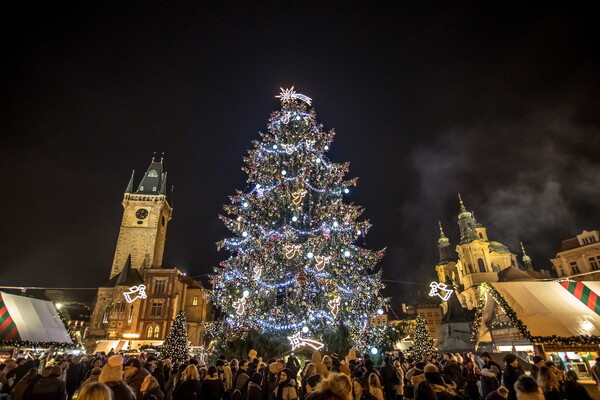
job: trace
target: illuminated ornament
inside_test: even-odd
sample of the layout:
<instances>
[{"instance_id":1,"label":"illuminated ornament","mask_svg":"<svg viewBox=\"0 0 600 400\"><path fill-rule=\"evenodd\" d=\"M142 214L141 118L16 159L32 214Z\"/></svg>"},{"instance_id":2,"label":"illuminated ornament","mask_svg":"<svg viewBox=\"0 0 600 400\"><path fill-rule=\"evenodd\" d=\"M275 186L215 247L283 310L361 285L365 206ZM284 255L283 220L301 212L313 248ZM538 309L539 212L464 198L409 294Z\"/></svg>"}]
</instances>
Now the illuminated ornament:
<instances>
[{"instance_id":1,"label":"illuminated ornament","mask_svg":"<svg viewBox=\"0 0 600 400\"><path fill-rule=\"evenodd\" d=\"M345 252L344 250L344 256L349 257L350 257L351 254L350 251L346 250Z\"/></svg>"},{"instance_id":2,"label":"illuminated ornament","mask_svg":"<svg viewBox=\"0 0 600 400\"><path fill-rule=\"evenodd\" d=\"M284 246L285 255L287 259L291 259L297 255L298 252L299 254L300 249L300 245L296 245L288 244Z\"/></svg>"},{"instance_id":3,"label":"illuminated ornament","mask_svg":"<svg viewBox=\"0 0 600 400\"><path fill-rule=\"evenodd\" d=\"M295 222L299 219L295 216L293 216L292 219L293 222Z\"/></svg>"},{"instance_id":4,"label":"illuminated ornament","mask_svg":"<svg viewBox=\"0 0 600 400\"><path fill-rule=\"evenodd\" d=\"M338 297L334 299L329 301L328 304L331 310L330 310L333 315L336 316L337 316L339 309L340 302L340 298Z\"/></svg>"},{"instance_id":5,"label":"illuminated ornament","mask_svg":"<svg viewBox=\"0 0 600 400\"><path fill-rule=\"evenodd\" d=\"M242 234L243 237L247 237L248 235L248 234L245 230Z\"/></svg>"},{"instance_id":6,"label":"illuminated ornament","mask_svg":"<svg viewBox=\"0 0 600 400\"><path fill-rule=\"evenodd\" d=\"M250 205L249 204L248 202L244 202L243 205L244 208L246 208Z\"/></svg>"},{"instance_id":7,"label":"illuminated ornament","mask_svg":"<svg viewBox=\"0 0 600 400\"><path fill-rule=\"evenodd\" d=\"M325 145L327 146L324 146L324 150L327 150L325 151L329 150L329 146Z\"/></svg>"},{"instance_id":8,"label":"illuminated ornament","mask_svg":"<svg viewBox=\"0 0 600 400\"><path fill-rule=\"evenodd\" d=\"M371 347L371 352L373 355L377 355L378 353L378 349L374 347L372 349Z\"/></svg>"},{"instance_id":9,"label":"illuminated ornament","mask_svg":"<svg viewBox=\"0 0 600 400\"><path fill-rule=\"evenodd\" d=\"M323 269L327 263L331 260L331 256L316 256L315 258L316 264L315 266L318 271L324 270Z\"/></svg>"},{"instance_id":10,"label":"illuminated ornament","mask_svg":"<svg viewBox=\"0 0 600 400\"><path fill-rule=\"evenodd\" d=\"M305 191L307 190L300 190L300 191L292 193L292 200L293 204L297 206L301 203L307 192Z\"/></svg>"},{"instance_id":11,"label":"illuminated ornament","mask_svg":"<svg viewBox=\"0 0 600 400\"><path fill-rule=\"evenodd\" d=\"M349 189L347 188L345 188L344 191L344 193L347 193L345 194L349 193Z\"/></svg>"},{"instance_id":12,"label":"illuminated ornament","mask_svg":"<svg viewBox=\"0 0 600 400\"><path fill-rule=\"evenodd\" d=\"M287 337L290 341L292 347L292 351L304 346L308 346L315 350L319 350L323 348L324 344L319 342L315 340L302 338L300 336L300 332L293 334L293 336Z\"/></svg>"},{"instance_id":13,"label":"illuminated ornament","mask_svg":"<svg viewBox=\"0 0 600 400\"><path fill-rule=\"evenodd\" d=\"M309 328L305 326L302 328L302 332L304 333L308 333L309 329Z\"/></svg>"},{"instance_id":14,"label":"illuminated ornament","mask_svg":"<svg viewBox=\"0 0 600 400\"><path fill-rule=\"evenodd\" d=\"M287 173L287 171L286 170L282 170L281 173L281 174L285 176Z\"/></svg>"},{"instance_id":15,"label":"illuminated ornament","mask_svg":"<svg viewBox=\"0 0 600 400\"><path fill-rule=\"evenodd\" d=\"M260 279L260 278L262 274L262 268L260 266L256 266L253 268L254 276L253 274L253 279L257 280Z\"/></svg>"},{"instance_id":16,"label":"illuminated ornament","mask_svg":"<svg viewBox=\"0 0 600 400\"><path fill-rule=\"evenodd\" d=\"M307 258L309 258L309 259L313 258L314 254L312 252L308 252L310 253L307 253Z\"/></svg>"},{"instance_id":17,"label":"illuminated ornament","mask_svg":"<svg viewBox=\"0 0 600 400\"><path fill-rule=\"evenodd\" d=\"M334 227L338 227L339 225L337 221L334 221L333 224Z\"/></svg>"},{"instance_id":18,"label":"illuminated ornament","mask_svg":"<svg viewBox=\"0 0 600 400\"><path fill-rule=\"evenodd\" d=\"M286 114L285 112L282 118L282 122L285 124L288 124L290 120L291 113L290 112L286 112Z\"/></svg>"},{"instance_id":19,"label":"illuminated ornament","mask_svg":"<svg viewBox=\"0 0 600 400\"><path fill-rule=\"evenodd\" d=\"M430 287L431 289L428 296L433 297L437 296L441 298L442 300L447 301L450 297L454 290L449 288L450 287L443 283L431 282ZM440 290L444 293L442 294L441 292L440 294Z\"/></svg>"},{"instance_id":20,"label":"illuminated ornament","mask_svg":"<svg viewBox=\"0 0 600 400\"><path fill-rule=\"evenodd\" d=\"M384 310L382 309L378 309L377 312L378 315L382 315L384 314Z\"/></svg>"},{"instance_id":21,"label":"illuminated ornament","mask_svg":"<svg viewBox=\"0 0 600 400\"><path fill-rule=\"evenodd\" d=\"M294 152L295 148L296 147L292 144L282 144L281 146L285 151L288 155L290 155Z\"/></svg>"},{"instance_id":22,"label":"illuminated ornament","mask_svg":"<svg viewBox=\"0 0 600 400\"><path fill-rule=\"evenodd\" d=\"M145 292L146 287L142 284L143 285L134 286L129 288L128 291L123 293L124 296L127 303L131 303L138 299L144 299L148 298ZM136 295L133 298L132 295Z\"/></svg>"},{"instance_id":23,"label":"illuminated ornament","mask_svg":"<svg viewBox=\"0 0 600 400\"><path fill-rule=\"evenodd\" d=\"M234 302L233 302L232 306L235 308L236 314L241 315L243 315L245 311L245 297L242 297L242 298Z\"/></svg>"},{"instance_id":24,"label":"illuminated ornament","mask_svg":"<svg viewBox=\"0 0 600 400\"><path fill-rule=\"evenodd\" d=\"M296 278L297 282L301 285L305 285L307 281L307 278L305 272L301 270L298 274Z\"/></svg>"},{"instance_id":25,"label":"illuminated ornament","mask_svg":"<svg viewBox=\"0 0 600 400\"><path fill-rule=\"evenodd\" d=\"M279 95L275 97L280 99L281 103L283 104L294 101L296 99L302 100L309 105L311 105L312 99L305 95L298 93L294 91L294 85L290 89L286 89L280 88L281 91Z\"/></svg>"},{"instance_id":26,"label":"illuminated ornament","mask_svg":"<svg viewBox=\"0 0 600 400\"><path fill-rule=\"evenodd\" d=\"M326 228L323 228L322 232L322 236L326 239L329 239L330 237L330 229Z\"/></svg>"}]
</instances>

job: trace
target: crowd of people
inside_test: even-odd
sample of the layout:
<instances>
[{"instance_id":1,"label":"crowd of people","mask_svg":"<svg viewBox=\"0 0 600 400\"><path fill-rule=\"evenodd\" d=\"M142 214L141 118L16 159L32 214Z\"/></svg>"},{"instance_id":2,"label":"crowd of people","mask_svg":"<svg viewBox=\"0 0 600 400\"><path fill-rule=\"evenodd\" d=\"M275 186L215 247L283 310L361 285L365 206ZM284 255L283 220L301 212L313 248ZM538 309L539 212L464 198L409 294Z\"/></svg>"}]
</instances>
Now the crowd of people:
<instances>
[{"instance_id":1,"label":"crowd of people","mask_svg":"<svg viewBox=\"0 0 600 400\"><path fill-rule=\"evenodd\" d=\"M168 358L160 359L153 355L141 354L125 357L121 354L86 356L58 356L51 359L47 354L37 359L23 358L0 364L0 400L260 400L525 400L587 400L591 398L586 390L577 380L577 374L573 371L566 372L539 357L534 357L529 376L525 374L514 354L505 354L502 366L492 360L490 354L484 352L478 357L471 353L461 355L449 353L441 357L410 363L400 354L385 357L378 366L366 353L361 359L353 356L341 359L335 354L321 356L320 351L313 351L311 359L302 364L293 354L283 358L263 361L253 350L242 360L219 358L211 366L193 357L183 363L174 363ZM600 379L600 357L591 373Z\"/></svg>"}]
</instances>

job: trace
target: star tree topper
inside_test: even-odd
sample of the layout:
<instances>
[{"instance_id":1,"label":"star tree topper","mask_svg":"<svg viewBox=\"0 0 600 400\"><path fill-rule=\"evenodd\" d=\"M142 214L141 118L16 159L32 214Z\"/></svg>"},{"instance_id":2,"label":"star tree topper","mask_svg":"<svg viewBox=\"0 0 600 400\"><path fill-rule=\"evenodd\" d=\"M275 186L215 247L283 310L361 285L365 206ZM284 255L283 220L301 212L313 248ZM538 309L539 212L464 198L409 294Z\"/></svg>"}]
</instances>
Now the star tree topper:
<instances>
[{"instance_id":1,"label":"star tree topper","mask_svg":"<svg viewBox=\"0 0 600 400\"><path fill-rule=\"evenodd\" d=\"M298 93L294 91L294 85L290 89L286 89L280 88L281 91L279 95L275 97L280 99L282 103L285 103L293 101L296 99L302 100L310 106L312 102L311 98L305 95Z\"/></svg>"}]
</instances>

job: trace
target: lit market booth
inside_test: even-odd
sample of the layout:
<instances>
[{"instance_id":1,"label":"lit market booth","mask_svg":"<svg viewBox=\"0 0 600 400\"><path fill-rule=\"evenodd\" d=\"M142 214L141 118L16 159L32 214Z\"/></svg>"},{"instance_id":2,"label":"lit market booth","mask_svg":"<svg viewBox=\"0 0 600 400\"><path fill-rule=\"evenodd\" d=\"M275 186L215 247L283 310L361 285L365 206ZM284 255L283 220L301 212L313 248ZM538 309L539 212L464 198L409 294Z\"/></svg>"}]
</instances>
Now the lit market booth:
<instances>
[{"instance_id":1,"label":"lit market booth","mask_svg":"<svg viewBox=\"0 0 600 400\"><path fill-rule=\"evenodd\" d=\"M529 281L525 282L507 282L485 283L481 285L481 295L472 331L472 340L480 350L505 351L516 352L525 359L529 356L540 355L557 363L563 363L569 369L575 370L582 379L589 379L590 363L599 355L600 331L600 282L540 281Z\"/></svg>"},{"instance_id":2,"label":"lit market booth","mask_svg":"<svg viewBox=\"0 0 600 400\"><path fill-rule=\"evenodd\" d=\"M62 349L76 347L65 324L55 305L50 301L43 300L0 292L0 345L4 358L12 357L19 350L28 350L41 351L49 349Z\"/></svg>"}]
</instances>

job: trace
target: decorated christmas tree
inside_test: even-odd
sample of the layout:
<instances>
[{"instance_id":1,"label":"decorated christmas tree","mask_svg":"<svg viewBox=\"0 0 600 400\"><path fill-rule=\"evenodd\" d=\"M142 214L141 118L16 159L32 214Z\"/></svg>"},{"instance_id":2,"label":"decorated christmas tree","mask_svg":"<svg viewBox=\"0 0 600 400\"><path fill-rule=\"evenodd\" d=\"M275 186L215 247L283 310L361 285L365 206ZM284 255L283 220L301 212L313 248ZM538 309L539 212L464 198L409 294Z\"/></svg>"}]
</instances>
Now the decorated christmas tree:
<instances>
[{"instance_id":1,"label":"decorated christmas tree","mask_svg":"<svg viewBox=\"0 0 600 400\"><path fill-rule=\"evenodd\" d=\"M370 227L369 221L359 221L363 208L344 201L357 179L344 180L349 163L333 163L325 156L334 138L334 131L326 132L317 121L314 109L309 109L311 99L294 91L293 87L280 92L281 109L272 113L265 132L253 143L254 147L245 158L248 188L230 197L231 203L223 206L228 215L220 217L234 236L217 243L218 247L229 251L232 255L216 269L213 278L215 303L223 309L230 332L243 332L252 329L289 339L293 347L303 345L305 338L321 339L342 327L352 336L357 336L366 328L368 319L383 307L386 300L380 296L381 270L376 267L384 252L368 250L360 245Z\"/></svg>"},{"instance_id":2,"label":"decorated christmas tree","mask_svg":"<svg viewBox=\"0 0 600 400\"><path fill-rule=\"evenodd\" d=\"M432 356L437 354L437 351L434 345L432 337L430 335L425 319L420 315L418 315L416 321L413 338L413 345L410 352L413 360L420 361L427 357Z\"/></svg>"},{"instance_id":3,"label":"decorated christmas tree","mask_svg":"<svg viewBox=\"0 0 600 400\"><path fill-rule=\"evenodd\" d=\"M164 358L170 358L174 363L187 361L189 358L188 338L186 326L186 318L184 312L180 311L174 320L170 330L163 344L162 352L161 353Z\"/></svg>"}]
</instances>

